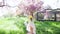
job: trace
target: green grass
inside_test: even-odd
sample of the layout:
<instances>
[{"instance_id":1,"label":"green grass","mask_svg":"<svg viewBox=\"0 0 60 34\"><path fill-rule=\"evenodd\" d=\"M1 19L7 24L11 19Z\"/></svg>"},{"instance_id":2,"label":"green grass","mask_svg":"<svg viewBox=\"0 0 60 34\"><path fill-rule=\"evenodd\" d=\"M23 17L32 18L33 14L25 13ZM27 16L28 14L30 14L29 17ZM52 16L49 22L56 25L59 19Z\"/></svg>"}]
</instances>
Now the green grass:
<instances>
[{"instance_id":1,"label":"green grass","mask_svg":"<svg viewBox=\"0 0 60 34\"><path fill-rule=\"evenodd\" d=\"M0 21L0 34L21 34L19 33L24 34L25 29L25 25L23 25L23 23L26 18L20 17L21 18L15 17L9 17L11 18L8 17L6 18L1 18ZM24 30L24 31L23 32L23 30Z\"/></svg>"},{"instance_id":2,"label":"green grass","mask_svg":"<svg viewBox=\"0 0 60 34\"><path fill-rule=\"evenodd\" d=\"M25 17L9 17L5 18L0 18L0 34L26 34L27 30L26 32L26 26L25 28L24 22L25 20L29 20ZM60 34L60 22L48 21L42 21L38 22L40 21L35 21L36 30L36 34Z\"/></svg>"},{"instance_id":3,"label":"green grass","mask_svg":"<svg viewBox=\"0 0 60 34\"><path fill-rule=\"evenodd\" d=\"M45 22L42 21L38 22L37 20L35 23L37 31L36 30L37 34L60 34L60 22L48 21L43 21Z\"/></svg>"}]
</instances>

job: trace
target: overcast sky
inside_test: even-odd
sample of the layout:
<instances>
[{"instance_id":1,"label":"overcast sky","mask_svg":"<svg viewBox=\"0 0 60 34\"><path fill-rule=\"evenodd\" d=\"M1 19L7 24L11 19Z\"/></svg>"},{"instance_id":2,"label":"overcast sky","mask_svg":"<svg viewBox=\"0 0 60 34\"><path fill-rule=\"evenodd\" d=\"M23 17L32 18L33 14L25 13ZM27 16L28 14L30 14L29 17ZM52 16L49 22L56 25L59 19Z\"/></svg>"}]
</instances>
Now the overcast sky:
<instances>
[{"instance_id":1,"label":"overcast sky","mask_svg":"<svg viewBox=\"0 0 60 34\"><path fill-rule=\"evenodd\" d=\"M45 4L43 5L50 5L53 9L58 8L60 8L60 4L59 6L60 2L60 0L43 0Z\"/></svg>"},{"instance_id":2,"label":"overcast sky","mask_svg":"<svg viewBox=\"0 0 60 34\"><path fill-rule=\"evenodd\" d=\"M44 2L44 6L49 5L54 9L56 8L60 8L60 4L59 6L60 2L60 0L41 0ZM19 4L22 0L5 0L7 4L11 6L15 6ZM0 0L1 3L2 0Z\"/></svg>"},{"instance_id":3,"label":"overcast sky","mask_svg":"<svg viewBox=\"0 0 60 34\"><path fill-rule=\"evenodd\" d=\"M60 8L60 0L56 1L58 0L40 0L44 2L44 6L50 5L53 9ZM14 11L15 13L16 8L15 7L13 8L9 7L9 9L7 6L3 8L1 6L0 9L0 16L4 15L8 13L8 15L11 11ZM22 0L5 0L6 3L11 6L17 6L18 4L22 2ZM0 0L1 3L3 1L1 0ZM8 10L7 11L7 9L8 9ZM8 12L9 10L9 13Z\"/></svg>"}]
</instances>

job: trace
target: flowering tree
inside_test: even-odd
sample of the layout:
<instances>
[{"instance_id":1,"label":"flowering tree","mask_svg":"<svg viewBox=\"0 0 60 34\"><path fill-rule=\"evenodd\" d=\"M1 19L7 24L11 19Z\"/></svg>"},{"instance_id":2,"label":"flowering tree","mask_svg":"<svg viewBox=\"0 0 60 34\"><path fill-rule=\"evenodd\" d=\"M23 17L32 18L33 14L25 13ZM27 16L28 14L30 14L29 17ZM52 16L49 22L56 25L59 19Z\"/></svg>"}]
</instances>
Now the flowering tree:
<instances>
[{"instance_id":1,"label":"flowering tree","mask_svg":"<svg viewBox=\"0 0 60 34\"><path fill-rule=\"evenodd\" d=\"M34 12L38 11L41 7L43 3L42 1L34 0L23 0L22 3L20 3L18 7L24 11L24 12L27 11L25 12L31 15L33 15Z\"/></svg>"},{"instance_id":2,"label":"flowering tree","mask_svg":"<svg viewBox=\"0 0 60 34\"><path fill-rule=\"evenodd\" d=\"M18 8L19 6L20 10L24 10L22 11L28 13L29 18L30 16L30 20L29 22L28 24L29 24L30 25L27 25L27 27L29 30L27 31L31 30L29 31L33 34L33 32L35 32L35 29L33 23L30 22L30 21L31 21L32 21L33 15L33 13L41 9L41 7L43 3L42 1L34 0L24 0L19 4ZM29 23L31 23L32 24L30 24ZM29 27L30 27L31 28L29 28ZM34 34L35 34L36 33L34 33Z\"/></svg>"},{"instance_id":3,"label":"flowering tree","mask_svg":"<svg viewBox=\"0 0 60 34\"><path fill-rule=\"evenodd\" d=\"M48 20L49 19L53 16L52 15L49 11L46 10L46 12L44 16L44 19ZM47 10L52 9L50 5L45 6L45 9L49 9Z\"/></svg>"}]
</instances>

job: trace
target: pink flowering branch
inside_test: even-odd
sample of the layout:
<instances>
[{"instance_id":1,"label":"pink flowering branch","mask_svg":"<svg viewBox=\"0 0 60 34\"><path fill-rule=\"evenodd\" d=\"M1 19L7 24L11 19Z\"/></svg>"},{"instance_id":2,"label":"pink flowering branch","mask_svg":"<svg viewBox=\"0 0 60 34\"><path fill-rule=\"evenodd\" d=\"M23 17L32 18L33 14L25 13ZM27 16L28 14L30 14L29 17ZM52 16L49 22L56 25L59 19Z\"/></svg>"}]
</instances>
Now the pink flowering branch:
<instances>
[{"instance_id":1,"label":"pink flowering branch","mask_svg":"<svg viewBox=\"0 0 60 34\"><path fill-rule=\"evenodd\" d=\"M40 7L44 4L43 3L42 1L36 3L35 0L26 0L24 1L28 4L23 3L19 5L19 8L23 10L25 13L25 11L32 14L40 9L42 8Z\"/></svg>"}]
</instances>

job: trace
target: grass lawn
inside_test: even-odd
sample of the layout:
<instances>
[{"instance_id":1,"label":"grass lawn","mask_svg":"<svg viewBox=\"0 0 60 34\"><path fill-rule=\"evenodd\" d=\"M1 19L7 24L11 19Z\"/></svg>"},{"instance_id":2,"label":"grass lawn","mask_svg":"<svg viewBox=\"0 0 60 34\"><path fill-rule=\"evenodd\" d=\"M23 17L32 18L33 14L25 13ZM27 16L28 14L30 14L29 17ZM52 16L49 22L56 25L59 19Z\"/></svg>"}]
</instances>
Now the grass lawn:
<instances>
[{"instance_id":1,"label":"grass lawn","mask_svg":"<svg viewBox=\"0 0 60 34\"><path fill-rule=\"evenodd\" d=\"M26 34L26 28L24 24L24 21L28 19L25 17L8 17L6 18L0 18L0 34ZM36 29L36 33L39 34L60 34L60 22L48 21L35 21Z\"/></svg>"}]
</instances>

